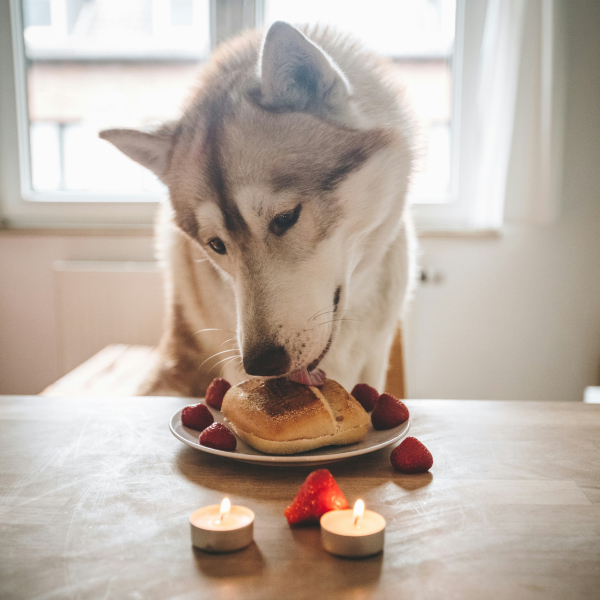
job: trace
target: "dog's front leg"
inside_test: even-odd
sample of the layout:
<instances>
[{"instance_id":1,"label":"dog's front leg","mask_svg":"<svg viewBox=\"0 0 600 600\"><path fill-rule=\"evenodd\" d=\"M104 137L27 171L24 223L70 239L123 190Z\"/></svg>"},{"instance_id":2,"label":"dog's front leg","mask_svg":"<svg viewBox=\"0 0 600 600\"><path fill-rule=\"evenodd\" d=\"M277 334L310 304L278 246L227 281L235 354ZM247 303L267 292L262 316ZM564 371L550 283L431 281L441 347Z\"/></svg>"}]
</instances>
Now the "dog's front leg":
<instances>
[{"instance_id":1,"label":"dog's front leg","mask_svg":"<svg viewBox=\"0 0 600 600\"><path fill-rule=\"evenodd\" d=\"M375 350L370 354L368 359L361 372L361 382L368 383L377 389L379 392L388 391L388 381L390 378L388 374L391 370L402 369L401 373L397 374L393 379L403 381L404 379L403 364L394 364L390 361L391 350L396 341L397 336L401 336L401 330L399 323L394 333L392 329L388 330L385 335L382 335L379 343L375 344ZM393 390L394 395L405 395L397 390Z\"/></svg>"},{"instance_id":2,"label":"dog's front leg","mask_svg":"<svg viewBox=\"0 0 600 600\"><path fill-rule=\"evenodd\" d=\"M171 395L187 397L202 397L214 377L223 376L234 384L245 378L239 367L239 352L236 339L235 301L231 289L190 239L174 227L165 208L166 216L158 224L159 247L162 251L161 260L164 266L165 276L167 312L166 326L158 350L159 357L157 366L138 390L139 395Z\"/></svg>"},{"instance_id":3,"label":"dog's front leg","mask_svg":"<svg viewBox=\"0 0 600 600\"><path fill-rule=\"evenodd\" d=\"M210 381L211 377L207 370L200 368L203 360L204 353L185 317L182 306L175 304L172 308L168 319L169 325L161 341L159 348L159 362L138 391L138 395L203 397Z\"/></svg>"}]
</instances>

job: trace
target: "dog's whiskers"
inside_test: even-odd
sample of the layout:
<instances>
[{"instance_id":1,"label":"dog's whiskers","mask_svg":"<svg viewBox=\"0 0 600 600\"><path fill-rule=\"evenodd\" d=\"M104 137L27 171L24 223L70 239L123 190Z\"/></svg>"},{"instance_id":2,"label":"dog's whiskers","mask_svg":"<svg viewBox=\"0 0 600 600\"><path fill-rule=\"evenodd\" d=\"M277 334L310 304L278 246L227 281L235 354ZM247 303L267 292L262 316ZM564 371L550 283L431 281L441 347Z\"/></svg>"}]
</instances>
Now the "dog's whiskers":
<instances>
[{"instance_id":1,"label":"dog's whiskers","mask_svg":"<svg viewBox=\"0 0 600 600\"><path fill-rule=\"evenodd\" d=\"M238 356L240 355L234 355L236 356L227 357L224 359L218 362L214 365L213 365L209 371L209 373L217 366L220 364L230 360L232 360Z\"/></svg>"},{"instance_id":2,"label":"dog's whiskers","mask_svg":"<svg viewBox=\"0 0 600 600\"><path fill-rule=\"evenodd\" d=\"M201 333L213 331L218 331L227 333L231 333L235 334L236 332L233 331L216 328L207 328L205 329L199 330L193 333L195 334L193 335L197 335Z\"/></svg>"},{"instance_id":3,"label":"dog's whiskers","mask_svg":"<svg viewBox=\"0 0 600 600\"><path fill-rule=\"evenodd\" d=\"M219 376L220 378L222 375L224 370L228 363L225 361L223 361L224 363L220 371ZM233 357L229 357L225 360L232 360L236 358L235 356Z\"/></svg>"},{"instance_id":4,"label":"dog's whiskers","mask_svg":"<svg viewBox=\"0 0 600 600\"><path fill-rule=\"evenodd\" d=\"M359 313L359 311L350 309L346 309L340 310L334 309L328 311L322 312L317 316L320 317L328 314L355 313ZM315 319L317 318L316 316Z\"/></svg>"},{"instance_id":5,"label":"dog's whiskers","mask_svg":"<svg viewBox=\"0 0 600 600\"><path fill-rule=\"evenodd\" d=\"M335 304L331 304L313 314L308 320L310 322L325 314L331 313L335 313L342 314L340 313L359 312L351 309L339 309Z\"/></svg>"},{"instance_id":6,"label":"dog's whiskers","mask_svg":"<svg viewBox=\"0 0 600 600\"><path fill-rule=\"evenodd\" d=\"M324 308L319 310L312 316L307 320L310 321L316 318L324 311L326 311L331 308L335 306L334 304L329 304L331 305L328 305Z\"/></svg>"},{"instance_id":7,"label":"dog's whiskers","mask_svg":"<svg viewBox=\"0 0 600 600\"><path fill-rule=\"evenodd\" d=\"M363 321L358 319L341 318L337 318L335 319L331 319L331 320L320 323L309 329L311 330L311 331L317 327L331 323L340 322L352 322L363 323Z\"/></svg>"},{"instance_id":8,"label":"dog's whiskers","mask_svg":"<svg viewBox=\"0 0 600 600\"><path fill-rule=\"evenodd\" d=\"M215 357L228 352L237 352L237 348L232 348L234 349L230 349L224 350L220 352L215 353L206 359L200 364L199 369L207 362Z\"/></svg>"},{"instance_id":9,"label":"dog's whiskers","mask_svg":"<svg viewBox=\"0 0 600 600\"><path fill-rule=\"evenodd\" d=\"M237 366L241 374L245 373L244 372L241 367L243 366L243 357L240 355L238 358Z\"/></svg>"}]
</instances>

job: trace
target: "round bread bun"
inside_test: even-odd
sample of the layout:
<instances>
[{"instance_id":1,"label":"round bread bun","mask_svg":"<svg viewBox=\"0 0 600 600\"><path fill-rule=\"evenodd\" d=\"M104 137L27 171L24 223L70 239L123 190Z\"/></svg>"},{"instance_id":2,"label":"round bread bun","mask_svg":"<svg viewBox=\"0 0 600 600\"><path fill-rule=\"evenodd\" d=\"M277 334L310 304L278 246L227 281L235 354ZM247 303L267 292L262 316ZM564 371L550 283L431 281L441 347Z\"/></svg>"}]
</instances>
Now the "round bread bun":
<instances>
[{"instance_id":1,"label":"round bread bun","mask_svg":"<svg viewBox=\"0 0 600 600\"><path fill-rule=\"evenodd\" d=\"M237 435L244 441L258 450L270 454L294 454L329 445L344 445L362 441L368 430L369 416L360 404L337 382L326 378L324 385L318 387L299 384L283 378L264 380L249 380L229 389L224 397L222 407L223 414Z\"/></svg>"}]
</instances>

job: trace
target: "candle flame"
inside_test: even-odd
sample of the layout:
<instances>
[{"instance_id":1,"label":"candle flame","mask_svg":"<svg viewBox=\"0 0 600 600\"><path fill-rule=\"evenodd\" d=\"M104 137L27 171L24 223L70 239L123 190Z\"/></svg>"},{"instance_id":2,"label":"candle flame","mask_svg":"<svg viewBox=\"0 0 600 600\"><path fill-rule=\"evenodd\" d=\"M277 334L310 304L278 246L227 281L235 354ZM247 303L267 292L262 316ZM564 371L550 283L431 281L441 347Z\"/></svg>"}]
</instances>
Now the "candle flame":
<instances>
[{"instance_id":1,"label":"candle flame","mask_svg":"<svg viewBox=\"0 0 600 600\"><path fill-rule=\"evenodd\" d=\"M231 508L231 504L229 499L228 498L224 498L221 504L220 508L220 512L218 522L220 522L226 517L229 512Z\"/></svg>"},{"instance_id":2,"label":"candle flame","mask_svg":"<svg viewBox=\"0 0 600 600\"><path fill-rule=\"evenodd\" d=\"M354 519L354 526L358 526L359 519L363 516L365 505L363 500L359 499L360 500L357 500L355 504L353 513Z\"/></svg>"}]
</instances>

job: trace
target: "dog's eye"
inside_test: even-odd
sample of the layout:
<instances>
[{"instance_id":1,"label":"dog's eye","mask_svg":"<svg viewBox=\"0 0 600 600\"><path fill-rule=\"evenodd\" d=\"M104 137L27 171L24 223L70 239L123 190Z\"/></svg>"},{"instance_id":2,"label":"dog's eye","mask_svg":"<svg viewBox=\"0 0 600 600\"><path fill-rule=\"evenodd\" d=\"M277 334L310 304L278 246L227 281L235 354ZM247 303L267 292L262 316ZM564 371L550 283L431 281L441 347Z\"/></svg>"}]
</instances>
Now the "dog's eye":
<instances>
[{"instance_id":1,"label":"dog's eye","mask_svg":"<svg viewBox=\"0 0 600 600\"><path fill-rule=\"evenodd\" d=\"M280 236L293 226L298 220L302 207L299 203L294 209L277 215L271 222L269 227L272 233Z\"/></svg>"},{"instance_id":2,"label":"dog's eye","mask_svg":"<svg viewBox=\"0 0 600 600\"><path fill-rule=\"evenodd\" d=\"M226 249L225 245L221 239L219 238L214 238L209 241L209 246L210 246L212 250L219 254L226 254Z\"/></svg>"}]
</instances>

